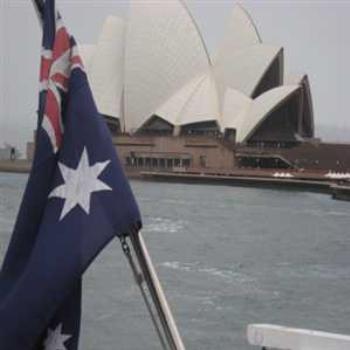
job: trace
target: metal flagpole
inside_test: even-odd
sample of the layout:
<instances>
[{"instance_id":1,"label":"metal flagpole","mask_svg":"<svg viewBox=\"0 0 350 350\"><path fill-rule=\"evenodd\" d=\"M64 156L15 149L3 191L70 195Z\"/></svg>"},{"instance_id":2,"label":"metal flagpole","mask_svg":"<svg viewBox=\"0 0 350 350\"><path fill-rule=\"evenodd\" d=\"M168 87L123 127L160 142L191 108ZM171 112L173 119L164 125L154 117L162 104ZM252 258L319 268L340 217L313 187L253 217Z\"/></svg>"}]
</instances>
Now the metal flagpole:
<instances>
[{"instance_id":1,"label":"metal flagpole","mask_svg":"<svg viewBox=\"0 0 350 350\"><path fill-rule=\"evenodd\" d=\"M122 249L127 259L134 276L135 282L138 286L145 304L148 311L150 315L152 321L163 349L163 350L167 350L167 344L165 338L164 340L164 335L161 329L161 325L159 325L159 322L155 315L150 301L149 301L146 289L144 287L144 278L138 267L136 265L133 258L131 250L126 240L126 236L121 236L120 239Z\"/></svg>"},{"instance_id":2,"label":"metal flagpole","mask_svg":"<svg viewBox=\"0 0 350 350\"><path fill-rule=\"evenodd\" d=\"M174 318L153 264L149 253L141 233L136 227L128 234L137 260L142 274L139 273L137 268L133 261L131 253L126 242L125 237L121 237L122 248L127 258L134 275L135 280L138 285L155 328L163 349L176 350L185 350L185 348L180 335ZM44 0L32 0L40 21L42 21L43 16ZM143 282L146 284L158 316L162 331L154 314L150 303L147 297L143 284Z\"/></svg>"},{"instance_id":3,"label":"metal flagpole","mask_svg":"<svg viewBox=\"0 0 350 350\"><path fill-rule=\"evenodd\" d=\"M174 318L157 274L142 235L140 231L136 230L130 232L130 239L144 277L153 301L154 305L155 306L167 340L171 350L185 350L185 348L180 335Z\"/></svg>"}]
</instances>

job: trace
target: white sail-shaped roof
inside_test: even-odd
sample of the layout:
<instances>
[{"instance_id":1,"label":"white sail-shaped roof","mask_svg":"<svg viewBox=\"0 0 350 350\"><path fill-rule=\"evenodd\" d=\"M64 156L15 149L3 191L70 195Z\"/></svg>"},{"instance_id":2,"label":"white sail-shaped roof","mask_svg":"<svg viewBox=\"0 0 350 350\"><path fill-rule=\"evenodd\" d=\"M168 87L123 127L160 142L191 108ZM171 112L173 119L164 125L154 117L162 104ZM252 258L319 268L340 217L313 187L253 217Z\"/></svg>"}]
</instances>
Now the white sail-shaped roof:
<instances>
[{"instance_id":1,"label":"white sail-shaped roof","mask_svg":"<svg viewBox=\"0 0 350 350\"><path fill-rule=\"evenodd\" d=\"M168 0L155 3L151 1L138 1L131 1L126 43L125 76L125 92L126 130L133 132L139 128L149 117L155 113L160 106L184 86L197 76L209 70L210 62L204 43L190 14L181 2L176 0Z\"/></svg>"},{"instance_id":2,"label":"white sail-shaped roof","mask_svg":"<svg viewBox=\"0 0 350 350\"><path fill-rule=\"evenodd\" d=\"M192 93L191 97L184 106L179 117L179 124L184 125L204 122L209 121L215 121L219 122L219 118L220 114L216 83L214 78L211 74L207 74L202 78L204 78L197 86Z\"/></svg>"},{"instance_id":3,"label":"white sail-shaped roof","mask_svg":"<svg viewBox=\"0 0 350 350\"><path fill-rule=\"evenodd\" d=\"M205 75L199 75L194 78L174 94L168 99L156 110L154 114L162 118L167 121L173 125L179 125L180 116L184 107L192 97L193 93L199 85L201 85L204 79L205 79Z\"/></svg>"},{"instance_id":4,"label":"white sail-shaped roof","mask_svg":"<svg viewBox=\"0 0 350 350\"><path fill-rule=\"evenodd\" d=\"M283 78L283 48L263 44L252 20L243 8L239 6L235 7L224 39L213 65L210 60L203 40L193 19L181 0L167 0L155 2L151 0L131 0L130 13L126 26L121 19L109 17L104 26L97 46L87 45L80 48L99 110L102 114L119 118L124 130L131 133L153 127L154 115L159 117L175 128L173 134L177 134L182 126L212 121L216 121L221 130L236 129L236 142L246 142L272 113L284 103L292 103L289 107L293 128L292 132L302 137L312 137L314 132L313 109L308 76L290 77ZM297 99L289 100L298 88L302 93ZM274 116L280 121L279 114Z\"/></svg>"},{"instance_id":5,"label":"white sail-shaped roof","mask_svg":"<svg viewBox=\"0 0 350 350\"><path fill-rule=\"evenodd\" d=\"M309 80L307 74L300 74L298 75L287 75L285 79L287 84L297 84L301 86L303 93L303 107L302 126L302 130L303 136L309 137L313 137L314 133L314 117L313 104L311 90Z\"/></svg>"},{"instance_id":6,"label":"white sail-shaped roof","mask_svg":"<svg viewBox=\"0 0 350 350\"><path fill-rule=\"evenodd\" d=\"M233 10L224 38L219 48L218 54L214 63L214 70L221 99L221 107L223 110L224 98L227 88L239 91L247 96L254 97L258 86L260 94L269 88L283 84L283 51L281 47L262 44L261 39L254 23L249 15L240 5L236 5ZM265 84L261 88L260 83L266 81L273 85L265 88ZM281 67L278 70L274 69L270 71L270 67Z\"/></svg>"},{"instance_id":7,"label":"white sail-shaped roof","mask_svg":"<svg viewBox=\"0 0 350 350\"><path fill-rule=\"evenodd\" d=\"M228 55L232 56L243 49L256 44L261 43L261 40L258 32L251 18L244 8L239 5L235 5L225 33L225 35L220 47L217 59L219 61L224 58Z\"/></svg>"},{"instance_id":8,"label":"white sail-shaped roof","mask_svg":"<svg viewBox=\"0 0 350 350\"><path fill-rule=\"evenodd\" d=\"M214 67L220 89L224 91L228 88L232 88L241 92L248 96L252 96L255 90L263 78L265 74L276 59L281 59L280 57L283 53L282 48L274 46L259 44L249 47L234 54L235 55L229 54L221 59Z\"/></svg>"},{"instance_id":9,"label":"white sail-shaped roof","mask_svg":"<svg viewBox=\"0 0 350 350\"><path fill-rule=\"evenodd\" d=\"M225 94L223 107L222 114L221 126L222 130L229 128L238 130L240 129L247 114L253 103L253 99L236 90L232 89L227 89Z\"/></svg>"},{"instance_id":10,"label":"white sail-shaped roof","mask_svg":"<svg viewBox=\"0 0 350 350\"><path fill-rule=\"evenodd\" d=\"M89 73L89 78L96 103L100 113L109 116L118 118L122 118L122 99L124 80L123 71L124 73L124 59L125 37L125 25L122 19L115 17L109 16L105 22L96 47L95 53L91 59Z\"/></svg>"},{"instance_id":11,"label":"white sail-shaped roof","mask_svg":"<svg viewBox=\"0 0 350 350\"><path fill-rule=\"evenodd\" d=\"M297 91L300 89L300 85L291 85L289 86L284 86L272 89L266 92L255 99L251 105L247 114L246 114L242 123L238 129L236 135L236 142L242 142L246 141L269 115Z\"/></svg>"},{"instance_id":12,"label":"white sail-shaped roof","mask_svg":"<svg viewBox=\"0 0 350 350\"><path fill-rule=\"evenodd\" d=\"M193 79L187 84L172 96L163 104L157 109L156 114L175 126L190 124L214 120L218 121L220 115L218 103L218 98L216 84L214 78L210 72Z\"/></svg>"}]
</instances>

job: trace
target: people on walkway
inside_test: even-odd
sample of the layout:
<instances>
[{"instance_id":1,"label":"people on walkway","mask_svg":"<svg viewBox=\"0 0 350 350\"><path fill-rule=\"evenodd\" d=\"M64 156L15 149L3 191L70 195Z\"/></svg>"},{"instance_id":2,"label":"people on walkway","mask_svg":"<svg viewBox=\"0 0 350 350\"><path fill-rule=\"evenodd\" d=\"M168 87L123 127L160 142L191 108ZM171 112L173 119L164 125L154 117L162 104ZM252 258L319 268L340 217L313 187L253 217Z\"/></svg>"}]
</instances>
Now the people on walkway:
<instances>
[{"instance_id":1,"label":"people on walkway","mask_svg":"<svg viewBox=\"0 0 350 350\"><path fill-rule=\"evenodd\" d=\"M15 147L11 147L10 154L10 159L11 161L15 161L16 159L16 152Z\"/></svg>"}]
</instances>

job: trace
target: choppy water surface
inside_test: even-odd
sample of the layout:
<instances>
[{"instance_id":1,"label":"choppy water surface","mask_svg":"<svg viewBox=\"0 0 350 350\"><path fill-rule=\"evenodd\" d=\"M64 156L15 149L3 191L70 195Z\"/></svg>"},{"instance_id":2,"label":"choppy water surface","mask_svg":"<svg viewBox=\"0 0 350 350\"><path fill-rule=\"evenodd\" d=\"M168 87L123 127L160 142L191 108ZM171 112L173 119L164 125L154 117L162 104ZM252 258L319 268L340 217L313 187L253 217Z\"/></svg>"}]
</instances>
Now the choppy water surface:
<instances>
[{"instance_id":1,"label":"choppy water surface","mask_svg":"<svg viewBox=\"0 0 350 350\"><path fill-rule=\"evenodd\" d=\"M141 207L144 220L144 235L178 322L183 337L188 349L250 349L245 340L245 328L248 323L274 323L350 334L350 203L334 201L325 195L295 192L229 187L156 183L132 182L133 187ZM84 293L84 308L81 350L125 350L160 349L151 324L118 243L114 242L103 253L92 266L86 275ZM23 175L0 174L0 253L2 258L6 248L26 179Z\"/></svg>"}]
</instances>

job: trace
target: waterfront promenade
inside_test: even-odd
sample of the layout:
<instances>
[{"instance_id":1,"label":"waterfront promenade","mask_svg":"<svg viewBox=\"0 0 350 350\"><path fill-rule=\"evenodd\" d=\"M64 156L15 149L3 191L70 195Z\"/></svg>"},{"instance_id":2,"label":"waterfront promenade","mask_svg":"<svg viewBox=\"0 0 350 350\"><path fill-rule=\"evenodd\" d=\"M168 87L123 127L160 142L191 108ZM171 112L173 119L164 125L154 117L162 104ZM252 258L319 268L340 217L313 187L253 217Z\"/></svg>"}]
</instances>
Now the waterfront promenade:
<instances>
[{"instance_id":1,"label":"waterfront promenade","mask_svg":"<svg viewBox=\"0 0 350 350\"><path fill-rule=\"evenodd\" d=\"M210 184L247 187L265 188L286 189L329 194L335 199L350 200L349 194L350 190L349 185L326 176L324 171L313 172L305 171L269 169L237 169L228 171L209 169L188 169L181 171L168 171L159 169L152 171L149 169L131 169L127 167L125 170L129 179L135 179L148 181L202 184ZM31 162L27 160L0 160L0 172L17 173L29 173L31 166Z\"/></svg>"},{"instance_id":2,"label":"waterfront promenade","mask_svg":"<svg viewBox=\"0 0 350 350\"><path fill-rule=\"evenodd\" d=\"M31 166L31 162L27 160L0 160L0 172L5 172L24 173L28 173L30 170Z\"/></svg>"},{"instance_id":3,"label":"waterfront promenade","mask_svg":"<svg viewBox=\"0 0 350 350\"><path fill-rule=\"evenodd\" d=\"M168 171L159 169L151 171L150 169L139 169L135 173L135 169L129 169L128 166L125 170L129 178L159 182L159 181L185 183L201 183L220 184L234 186L238 186L259 187L292 189L315 192L333 194L332 187L338 182L325 177L325 172L310 172L287 170L283 171L275 169L236 169L233 171L225 171L221 169L188 169L181 171ZM31 166L31 162L27 160L18 160L12 161L8 160L0 161L0 172L26 173L30 171ZM284 177L283 174L289 176Z\"/></svg>"}]
</instances>

